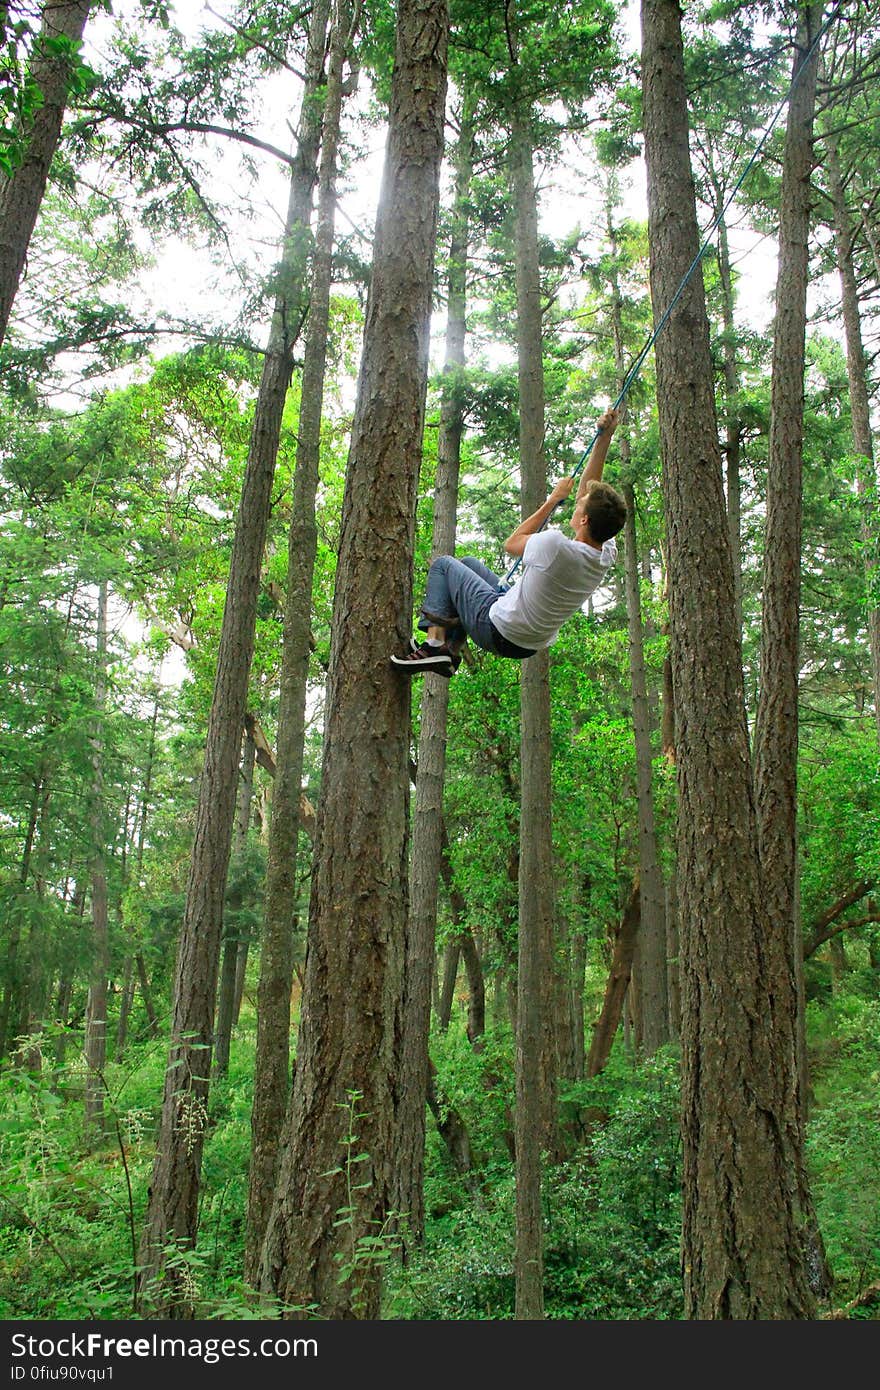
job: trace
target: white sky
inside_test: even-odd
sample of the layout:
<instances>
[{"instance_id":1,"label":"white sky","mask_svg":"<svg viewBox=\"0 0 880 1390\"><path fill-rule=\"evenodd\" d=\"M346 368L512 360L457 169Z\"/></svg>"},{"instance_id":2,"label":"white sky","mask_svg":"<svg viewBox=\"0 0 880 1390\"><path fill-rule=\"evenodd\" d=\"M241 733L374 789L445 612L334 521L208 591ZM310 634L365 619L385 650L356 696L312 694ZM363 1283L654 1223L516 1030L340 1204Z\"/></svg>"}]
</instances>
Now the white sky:
<instances>
[{"instance_id":1,"label":"white sky","mask_svg":"<svg viewBox=\"0 0 880 1390\"><path fill-rule=\"evenodd\" d=\"M156 264L139 276L138 292L145 306L164 307L174 313L195 317L213 310L221 319L231 291L204 251L177 239L152 248ZM252 225L240 224L233 231L233 244L242 261L271 268L287 202L287 169L271 155L250 151L260 164L258 215ZM761 332L770 325L776 269L776 242L733 225L729 233L734 258L746 272L740 284L740 312L747 325ZM570 170L568 187L565 173L555 170L540 206L541 229L558 237L580 225L587 229L601 209L590 197L590 181ZM368 148L356 163L356 183L341 194L339 231L348 231L347 219L372 234L384 153L384 129L370 130ZM288 150L292 143L287 121L293 123L300 94L291 91L292 77L282 72L265 84L264 117L255 134ZM175 22L193 40L205 26L222 27L216 15L232 11L232 0L216 0L210 7L201 0L177 0L173 7ZM223 189L239 185L238 146L217 140L214 190L220 199ZM646 218L644 167L638 162L624 185L624 210L633 217ZM631 0L624 15L624 32L631 50L638 52L640 36L637 0ZM111 20L98 11L87 29L89 44L99 55ZM133 0L116 0L115 12L126 13ZM253 329L258 341L262 335L257 324ZM436 323L435 334L442 333L442 323Z\"/></svg>"}]
</instances>

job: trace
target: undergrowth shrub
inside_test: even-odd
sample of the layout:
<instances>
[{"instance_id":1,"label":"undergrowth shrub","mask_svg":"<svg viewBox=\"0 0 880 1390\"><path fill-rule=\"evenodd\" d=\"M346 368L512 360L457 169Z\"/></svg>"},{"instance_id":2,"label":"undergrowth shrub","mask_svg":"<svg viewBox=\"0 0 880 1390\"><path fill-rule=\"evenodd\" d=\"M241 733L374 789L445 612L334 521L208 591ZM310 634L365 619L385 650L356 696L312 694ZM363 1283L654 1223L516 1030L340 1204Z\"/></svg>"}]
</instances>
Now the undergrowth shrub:
<instances>
[{"instance_id":1,"label":"undergrowth shrub","mask_svg":"<svg viewBox=\"0 0 880 1390\"><path fill-rule=\"evenodd\" d=\"M617 1053L603 1076L568 1089L567 1105L579 1104L593 1118L586 1139L567 1162L546 1168L543 1198L545 1233L545 1309L547 1318L585 1320L675 1319L681 1316L680 1267L680 1157L677 1062L671 1051L665 1051L641 1069L634 1069ZM501 1319L514 1317L515 1184L509 1160L503 1173L497 1164L476 1197L464 1198L456 1209L429 1214L424 1249L403 1269L390 1273L385 1317L426 1320ZM434 1142L429 1147L430 1183L438 1182L433 1166L446 1161ZM447 1195L458 1184L447 1179Z\"/></svg>"}]
</instances>

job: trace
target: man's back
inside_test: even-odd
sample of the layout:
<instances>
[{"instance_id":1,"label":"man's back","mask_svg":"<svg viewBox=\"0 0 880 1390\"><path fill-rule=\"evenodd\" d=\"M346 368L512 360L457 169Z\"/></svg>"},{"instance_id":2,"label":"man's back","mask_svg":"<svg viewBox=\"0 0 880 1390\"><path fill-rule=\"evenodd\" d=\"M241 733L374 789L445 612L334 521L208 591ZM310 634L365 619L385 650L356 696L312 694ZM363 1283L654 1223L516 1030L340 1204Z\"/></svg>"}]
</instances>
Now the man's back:
<instances>
[{"instance_id":1,"label":"man's back","mask_svg":"<svg viewBox=\"0 0 880 1390\"><path fill-rule=\"evenodd\" d=\"M617 546L613 539L606 541L601 549L567 538L559 530L549 530L529 537L523 552L523 574L518 583L491 607L490 616L492 623L506 639L520 646L537 650L551 645L564 621L580 608L603 581L608 570L617 558Z\"/></svg>"}]
</instances>

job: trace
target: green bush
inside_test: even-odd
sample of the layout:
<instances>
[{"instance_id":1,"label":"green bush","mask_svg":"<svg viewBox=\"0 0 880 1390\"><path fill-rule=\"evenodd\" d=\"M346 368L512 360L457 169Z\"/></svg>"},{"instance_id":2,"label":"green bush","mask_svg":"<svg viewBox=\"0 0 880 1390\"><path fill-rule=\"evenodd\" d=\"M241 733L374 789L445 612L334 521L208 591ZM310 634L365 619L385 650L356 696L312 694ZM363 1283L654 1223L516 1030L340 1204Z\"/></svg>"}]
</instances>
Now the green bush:
<instances>
[{"instance_id":1,"label":"green bush","mask_svg":"<svg viewBox=\"0 0 880 1390\"><path fill-rule=\"evenodd\" d=\"M582 1320L676 1319L681 1316L678 1080L675 1056L666 1051L638 1071L617 1060L602 1077L572 1089L568 1096L591 1113L607 1115L569 1161L546 1169L543 1197L545 1217L545 1310L548 1318ZM496 1169L478 1197L438 1220L428 1219L424 1250L389 1279L386 1317L424 1320L511 1319L514 1308L515 1185L509 1162L505 1174ZM433 1145L429 1152L432 1166L438 1156Z\"/></svg>"}]
</instances>

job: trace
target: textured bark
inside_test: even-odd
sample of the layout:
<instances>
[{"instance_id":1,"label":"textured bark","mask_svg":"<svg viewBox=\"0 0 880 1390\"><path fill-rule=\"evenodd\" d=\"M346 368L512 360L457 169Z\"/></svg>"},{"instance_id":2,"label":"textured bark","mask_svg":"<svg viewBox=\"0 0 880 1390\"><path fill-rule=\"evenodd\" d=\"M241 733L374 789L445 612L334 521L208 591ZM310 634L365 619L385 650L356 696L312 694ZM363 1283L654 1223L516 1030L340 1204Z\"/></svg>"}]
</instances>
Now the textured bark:
<instances>
[{"instance_id":1,"label":"textured bark","mask_svg":"<svg viewBox=\"0 0 880 1390\"><path fill-rule=\"evenodd\" d=\"M760 690L755 725L755 794L765 902L775 929L781 932L789 979L772 981L780 1000L793 999L795 1057L792 1074L782 1076L790 1089L781 1137L789 1146L788 1167L797 1184L795 1210L811 1250L810 1265L814 1275L826 1267L805 1166L804 1138L809 1080L806 1048L803 949L798 890L797 789L800 599L802 515L803 419L807 281L813 156L812 139L817 71L815 55L801 74L789 101L780 205L779 260L773 340L771 418L767 483ZM821 19L819 6L800 6L794 75L798 74ZM819 1277L819 1285L829 1285L827 1272ZM779 1056L784 1068L789 1058Z\"/></svg>"},{"instance_id":2,"label":"textured bark","mask_svg":"<svg viewBox=\"0 0 880 1390\"><path fill-rule=\"evenodd\" d=\"M396 1115L396 1187L393 1207L405 1216L409 1235L418 1244L424 1233L424 1160L426 1103L428 1087L428 1042L440 863L443 845L443 798L449 681L434 675L425 680L422 693L417 776L412 833L411 902L406 935L404 1000L400 1060L400 1098ZM432 555L454 554L461 444L463 429L462 375L465 362L465 323L468 232L468 202L473 160L473 101L466 95L463 103L455 169L455 189L449 257L446 342L438 450L432 546Z\"/></svg>"},{"instance_id":3,"label":"textured bark","mask_svg":"<svg viewBox=\"0 0 880 1390\"><path fill-rule=\"evenodd\" d=\"M676 1039L680 1038L681 1024L681 1004L680 959L677 885L677 867L673 865L667 882L665 910L666 934L667 979L670 1029L672 1036Z\"/></svg>"},{"instance_id":4,"label":"textured bark","mask_svg":"<svg viewBox=\"0 0 880 1390\"><path fill-rule=\"evenodd\" d=\"M106 1064L108 979L109 975L109 933L108 896L104 840L103 785L104 728L107 682L107 616L108 594L106 581L101 581L98 594L95 692L95 727L91 739L92 780L90 817L91 847L91 870L92 952L85 1029L84 1051L87 1070L85 1101L86 1126L93 1141L101 1136L104 1122L104 1069Z\"/></svg>"},{"instance_id":5,"label":"textured bark","mask_svg":"<svg viewBox=\"0 0 880 1390\"><path fill-rule=\"evenodd\" d=\"M171 1042L156 1155L140 1256L140 1291L153 1312L171 1317L192 1316L192 1297L173 1270L166 1270L165 1247L170 1243L185 1251L194 1248L197 1232L200 1167L205 1132L224 892L231 846L241 731L245 716L262 562L282 415L293 366L293 351L302 318L305 259L320 126L320 103L314 100L322 71L328 0L321 0L312 11L306 78L272 324L259 388L234 538L198 801L186 901L175 976Z\"/></svg>"},{"instance_id":6,"label":"textured bark","mask_svg":"<svg viewBox=\"0 0 880 1390\"><path fill-rule=\"evenodd\" d=\"M636 759L640 895L640 919L633 970L637 979L640 1016L638 1032L645 1055L650 1057L669 1037L664 890L658 856L652 789L651 722L646 678L634 490L630 483L622 489L628 509L624 531L624 572L628 625L628 642L633 711L633 725ZM622 385L625 366L621 298L616 270L612 271L612 323L616 372ZM619 445L621 465L626 475L632 458L627 431L622 432ZM618 250L608 207L608 229L614 253Z\"/></svg>"},{"instance_id":7,"label":"textured bark","mask_svg":"<svg viewBox=\"0 0 880 1390\"><path fill-rule=\"evenodd\" d=\"M521 794L516 1075L516 1318L531 1320L543 1318L543 1238L541 1208L541 1148L555 1149L555 1053L552 1034L551 979L553 928L549 656L542 650L521 666ZM520 457L523 518L538 509L548 493L544 451L544 398L541 307L537 231L537 208L530 137L525 124L516 124L512 137L512 181L514 194Z\"/></svg>"},{"instance_id":8,"label":"textured bark","mask_svg":"<svg viewBox=\"0 0 880 1390\"><path fill-rule=\"evenodd\" d=\"M666 931L664 889L659 863L652 793L652 758L639 581L634 490L629 484L622 490L628 507L624 531L624 559L636 766L640 895L640 916L633 971L638 981L640 1047L644 1055L650 1058L669 1038ZM621 463L625 466L628 461L628 442L623 435L620 442Z\"/></svg>"},{"instance_id":9,"label":"textured bark","mask_svg":"<svg viewBox=\"0 0 880 1390\"><path fill-rule=\"evenodd\" d=\"M669 557L671 646L675 691L678 788L678 893L680 908L682 1011L683 1253L686 1316L704 1319L791 1319L812 1317L816 1307L808 1284L796 1210L796 1175L792 1170L791 1100L796 1085L795 1012L785 921L772 918L763 895L752 792L732 560L724 496L702 275L695 272L655 346ZM689 150L680 13L676 0L642 0L642 77L653 304L658 315L671 301L700 249Z\"/></svg>"},{"instance_id":10,"label":"textured bark","mask_svg":"<svg viewBox=\"0 0 880 1390\"><path fill-rule=\"evenodd\" d=\"M722 217L718 226L718 261L723 323L724 415L727 510L733 568L736 620L742 627L742 551L741 528L741 488L740 469L742 432L739 411L739 370L735 340L734 295L726 221Z\"/></svg>"},{"instance_id":11,"label":"textured bark","mask_svg":"<svg viewBox=\"0 0 880 1390\"><path fill-rule=\"evenodd\" d=\"M269 833L266 896L258 990L257 1031L245 1259L245 1277L255 1285L259 1282L261 1252L276 1182L283 1125L289 1096L291 991L293 980L293 942L297 901L296 877L307 688L311 639L310 627L317 534L315 503L319 478L320 434L326 364L335 223L337 161L343 94L343 69L351 37L351 6L348 0L337 0L333 12L324 112L312 289L303 375L291 521L288 538L288 562L275 775Z\"/></svg>"},{"instance_id":12,"label":"textured bark","mask_svg":"<svg viewBox=\"0 0 880 1390\"><path fill-rule=\"evenodd\" d=\"M380 1289L380 1265L358 1253L364 1238L384 1235L393 1192L394 1134L407 893L410 691L387 661L392 642L403 644L411 633L415 510L424 418L433 266L444 121L448 16L444 0L400 0L387 148L374 245L373 267L343 509L331 641L323 765L297 1065L280 1174L264 1247L261 1286L295 1307L314 1304L325 1319L376 1318Z\"/></svg>"},{"instance_id":13,"label":"textured bark","mask_svg":"<svg viewBox=\"0 0 880 1390\"><path fill-rule=\"evenodd\" d=\"M633 962L639 929L641 897L639 883L636 879L615 938L611 964L600 1014L593 1027L593 1033L586 1064L586 1076L591 1077L598 1075L606 1066L621 1019L625 999L630 982Z\"/></svg>"},{"instance_id":14,"label":"textured bark","mask_svg":"<svg viewBox=\"0 0 880 1390\"><path fill-rule=\"evenodd\" d=\"M572 943L572 963L571 1002L575 1051L573 1073L574 1079L582 1079L585 1074L586 1059L585 1048L585 1011L584 998L587 957L587 939L581 931L574 935Z\"/></svg>"},{"instance_id":15,"label":"textured bark","mask_svg":"<svg viewBox=\"0 0 880 1390\"><path fill-rule=\"evenodd\" d=\"M437 1010L437 1023L441 1032L446 1032L449 1026L461 952L461 945L457 939L447 942L443 955L442 979Z\"/></svg>"},{"instance_id":16,"label":"textured bark","mask_svg":"<svg viewBox=\"0 0 880 1390\"><path fill-rule=\"evenodd\" d=\"M841 285L841 295L846 348L853 442L856 459L856 487L862 506L861 531L865 558L866 580L870 577L871 555L876 552L877 539L871 517L876 514L878 489L873 447L866 359L862 337L859 293L853 257L854 232L846 199L836 140L830 133L824 139L827 156L826 170L834 209L836 252ZM880 742L880 607L873 603L869 608L867 617L874 707L878 742Z\"/></svg>"},{"instance_id":17,"label":"textured bark","mask_svg":"<svg viewBox=\"0 0 880 1390\"><path fill-rule=\"evenodd\" d=\"M29 74L42 94L42 103L32 118L22 162L10 177L0 177L0 344L5 338L11 310L25 266L28 248L45 191L50 166L58 143L67 99L70 70L69 59L46 52L46 41L67 38L77 45L81 39L90 9L90 0L43 0L41 32L35 43Z\"/></svg>"},{"instance_id":18,"label":"textured bark","mask_svg":"<svg viewBox=\"0 0 880 1390\"><path fill-rule=\"evenodd\" d=\"M674 763L676 758L675 747L675 703L671 654L667 653L664 659L662 685L661 749L664 756L670 763ZM664 627L664 633L668 635L668 627Z\"/></svg>"},{"instance_id":19,"label":"textured bark","mask_svg":"<svg viewBox=\"0 0 880 1390\"><path fill-rule=\"evenodd\" d=\"M479 953L473 935L468 931L461 937L461 947L468 983L468 1011L467 1032L468 1040L476 1050L483 1045L481 1041L485 1032L485 982Z\"/></svg>"},{"instance_id":20,"label":"textured bark","mask_svg":"<svg viewBox=\"0 0 880 1390\"><path fill-rule=\"evenodd\" d=\"M225 1076L228 1072L235 1003L235 992L240 941L235 927L227 918L242 910L243 902L241 890L237 888L227 894L223 949L217 1009L217 1020L214 1039L214 1071L216 1076ZM246 852L253 794L256 747L246 727L242 750L231 857L232 867L240 866Z\"/></svg>"}]
</instances>

